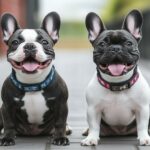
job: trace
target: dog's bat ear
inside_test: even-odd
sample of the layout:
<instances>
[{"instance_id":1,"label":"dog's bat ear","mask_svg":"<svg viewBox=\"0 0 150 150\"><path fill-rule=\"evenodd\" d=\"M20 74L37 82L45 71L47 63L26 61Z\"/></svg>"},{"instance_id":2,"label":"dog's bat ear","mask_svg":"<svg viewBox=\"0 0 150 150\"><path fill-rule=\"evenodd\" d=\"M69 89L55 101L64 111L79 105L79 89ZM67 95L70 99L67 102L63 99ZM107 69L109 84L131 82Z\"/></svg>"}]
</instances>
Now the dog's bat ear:
<instances>
[{"instance_id":1,"label":"dog's bat ear","mask_svg":"<svg viewBox=\"0 0 150 150\"><path fill-rule=\"evenodd\" d=\"M88 31L89 34L88 37L91 43L94 41L95 41L95 40L100 34L102 32L105 30L105 27L102 21L98 15L92 12L90 12L86 17L85 21L86 27Z\"/></svg>"},{"instance_id":2,"label":"dog's bat ear","mask_svg":"<svg viewBox=\"0 0 150 150\"><path fill-rule=\"evenodd\" d=\"M137 41L139 41L141 39L142 35L141 28L142 28L143 20L142 14L137 10L132 10L126 17L123 23L123 24L122 28L126 30L132 34Z\"/></svg>"},{"instance_id":3,"label":"dog's bat ear","mask_svg":"<svg viewBox=\"0 0 150 150\"><path fill-rule=\"evenodd\" d=\"M14 16L8 13L4 13L6 14L2 15L1 20L1 26L3 34L3 40L7 43L10 38L14 32L18 29L19 29L19 25L18 25L17 21Z\"/></svg>"},{"instance_id":4,"label":"dog's bat ear","mask_svg":"<svg viewBox=\"0 0 150 150\"><path fill-rule=\"evenodd\" d=\"M55 12L50 12L52 13L47 14L44 19L42 24L41 28L45 30L52 39L55 44L57 42L59 38L59 34L60 24L61 23L59 15Z\"/></svg>"}]
</instances>

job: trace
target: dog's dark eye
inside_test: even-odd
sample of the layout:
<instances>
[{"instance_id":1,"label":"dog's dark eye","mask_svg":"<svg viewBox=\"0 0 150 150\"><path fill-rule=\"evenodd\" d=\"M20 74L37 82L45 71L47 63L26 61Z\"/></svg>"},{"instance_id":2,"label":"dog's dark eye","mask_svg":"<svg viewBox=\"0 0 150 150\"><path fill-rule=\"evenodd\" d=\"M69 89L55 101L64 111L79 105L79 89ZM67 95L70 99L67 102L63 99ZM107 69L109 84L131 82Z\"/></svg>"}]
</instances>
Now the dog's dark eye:
<instances>
[{"instance_id":1,"label":"dog's dark eye","mask_svg":"<svg viewBox=\"0 0 150 150\"><path fill-rule=\"evenodd\" d=\"M99 45L101 47L103 47L107 44L104 42L100 42Z\"/></svg>"},{"instance_id":2,"label":"dog's dark eye","mask_svg":"<svg viewBox=\"0 0 150 150\"><path fill-rule=\"evenodd\" d=\"M42 42L43 45L47 45L48 43L48 41L44 40Z\"/></svg>"},{"instance_id":3,"label":"dog's dark eye","mask_svg":"<svg viewBox=\"0 0 150 150\"><path fill-rule=\"evenodd\" d=\"M127 41L126 43L128 46L132 46L133 45L131 41Z\"/></svg>"},{"instance_id":4,"label":"dog's dark eye","mask_svg":"<svg viewBox=\"0 0 150 150\"><path fill-rule=\"evenodd\" d=\"M11 44L14 46L16 46L20 43L16 40L15 40L11 42L13 43Z\"/></svg>"}]
</instances>

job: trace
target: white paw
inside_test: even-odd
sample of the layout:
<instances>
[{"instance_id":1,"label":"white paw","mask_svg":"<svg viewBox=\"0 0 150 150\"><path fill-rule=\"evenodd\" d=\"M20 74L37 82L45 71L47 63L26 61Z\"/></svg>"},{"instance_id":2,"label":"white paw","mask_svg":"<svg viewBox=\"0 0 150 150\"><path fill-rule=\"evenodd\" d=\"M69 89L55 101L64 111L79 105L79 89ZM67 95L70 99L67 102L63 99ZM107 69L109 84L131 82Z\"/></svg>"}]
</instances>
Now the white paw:
<instances>
[{"instance_id":1,"label":"white paw","mask_svg":"<svg viewBox=\"0 0 150 150\"><path fill-rule=\"evenodd\" d=\"M88 136L88 137L81 141L81 145L84 146L94 146L98 145L99 139L99 138L92 137Z\"/></svg>"},{"instance_id":2,"label":"white paw","mask_svg":"<svg viewBox=\"0 0 150 150\"><path fill-rule=\"evenodd\" d=\"M139 138L140 145L150 145L150 136L146 137Z\"/></svg>"}]
</instances>

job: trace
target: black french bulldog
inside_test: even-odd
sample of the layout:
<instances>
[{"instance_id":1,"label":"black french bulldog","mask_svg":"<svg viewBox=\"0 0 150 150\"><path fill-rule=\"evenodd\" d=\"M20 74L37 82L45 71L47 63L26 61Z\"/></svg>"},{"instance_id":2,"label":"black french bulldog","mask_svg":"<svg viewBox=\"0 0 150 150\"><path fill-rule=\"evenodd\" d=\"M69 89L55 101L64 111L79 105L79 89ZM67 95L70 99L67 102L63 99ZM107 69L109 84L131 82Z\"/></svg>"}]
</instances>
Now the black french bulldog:
<instances>
[{"instance_id":1,"label":"black french bulldog","mask_svg":"<svg viewBox=\"0 0 150 150\"><path fill-rule=\"evenodd\" d=\"M15 145L15 135L25 135L29 136L36 135L53 135L53 144L58 145L69 145L69 141L66 135L66 123L68 112L67 102L68 96L68 90L66 84L57 72L55 68L52 63L55 56L55 51L54 53L53 47L58 40L59 36L60 23L60 19L59 15L55 12L50 12L44 19L41 28L37 29L21 29L13 15L7 13L2 16L1 21L1 25L3 33L3 38L7 46L8 46L7 57L8 60L12 66L12 71L5 81L2 88L2 98L3 102L1 110L1 116L3 119L4 132L4 136L1 140L1 145L4 146ZM2 129L2 123L1 126Z\"/></svg>"}]
</instances>

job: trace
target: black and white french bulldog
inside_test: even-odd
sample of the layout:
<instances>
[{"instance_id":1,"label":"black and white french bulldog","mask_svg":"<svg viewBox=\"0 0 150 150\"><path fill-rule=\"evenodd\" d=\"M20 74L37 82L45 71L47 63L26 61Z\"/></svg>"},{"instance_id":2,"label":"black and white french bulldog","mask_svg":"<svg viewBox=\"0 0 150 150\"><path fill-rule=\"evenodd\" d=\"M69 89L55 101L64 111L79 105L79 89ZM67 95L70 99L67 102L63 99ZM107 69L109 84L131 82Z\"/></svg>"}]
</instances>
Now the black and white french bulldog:
<instances>
[{"instance_id":1,"label":"black and white french bulldog","mask_svg":"<svg viewBox=\"0 0 150 150\"><path fill-rule=\"evenodd\" d=\"M58 40L59 36L60 23L60 19L59 15L55 12L50 12L44 19L40 29L21 29L18 24L14 16L8 13L3 15L1 19L1 25L3 33L3 38L7 46L8 46L7 57L8 60L12 66L12 72L5 81L2 88L2 96L3 104L1 110L3 120L4 130L4 136L1 140L1 145L7 146L8 145L15 145L15 136L18 135L53 135L53 144L58 145L68 145L69 141L66 135L66 123L68 111L67 103L68 95L68 90L66 84L57 72L52 64L55 54L53 47Z\"/></svg>"},{"instance_id":2,"label":"black and white french bulldog","mask_svg":"<svg viewBox=\"0 0 150 150\"><path fill-rule=\"evenodd\" d=\"M86 18L86 25L89 35L89 39L91 43L94 48L93 55L93 59L97 67L97 71L92 78L86 90L86 98L88 106L87 114L87 118L89 129L87 133L88 135L85 139L81 141L81 145L97 145L99 140L100 140L100 136L119 135L137 135L140 143L140 145L150 145L150 137L148 133L149 114L150 94L150 88L137 66L137 63L139 59L140 53L138 49L138 43L142 36L141 34L141 30L143 19L141 13L137 10L133 10L126 16L121 30L107 30L99 16L94 13L89 13Z\"/></svg>"}]
</instances>

